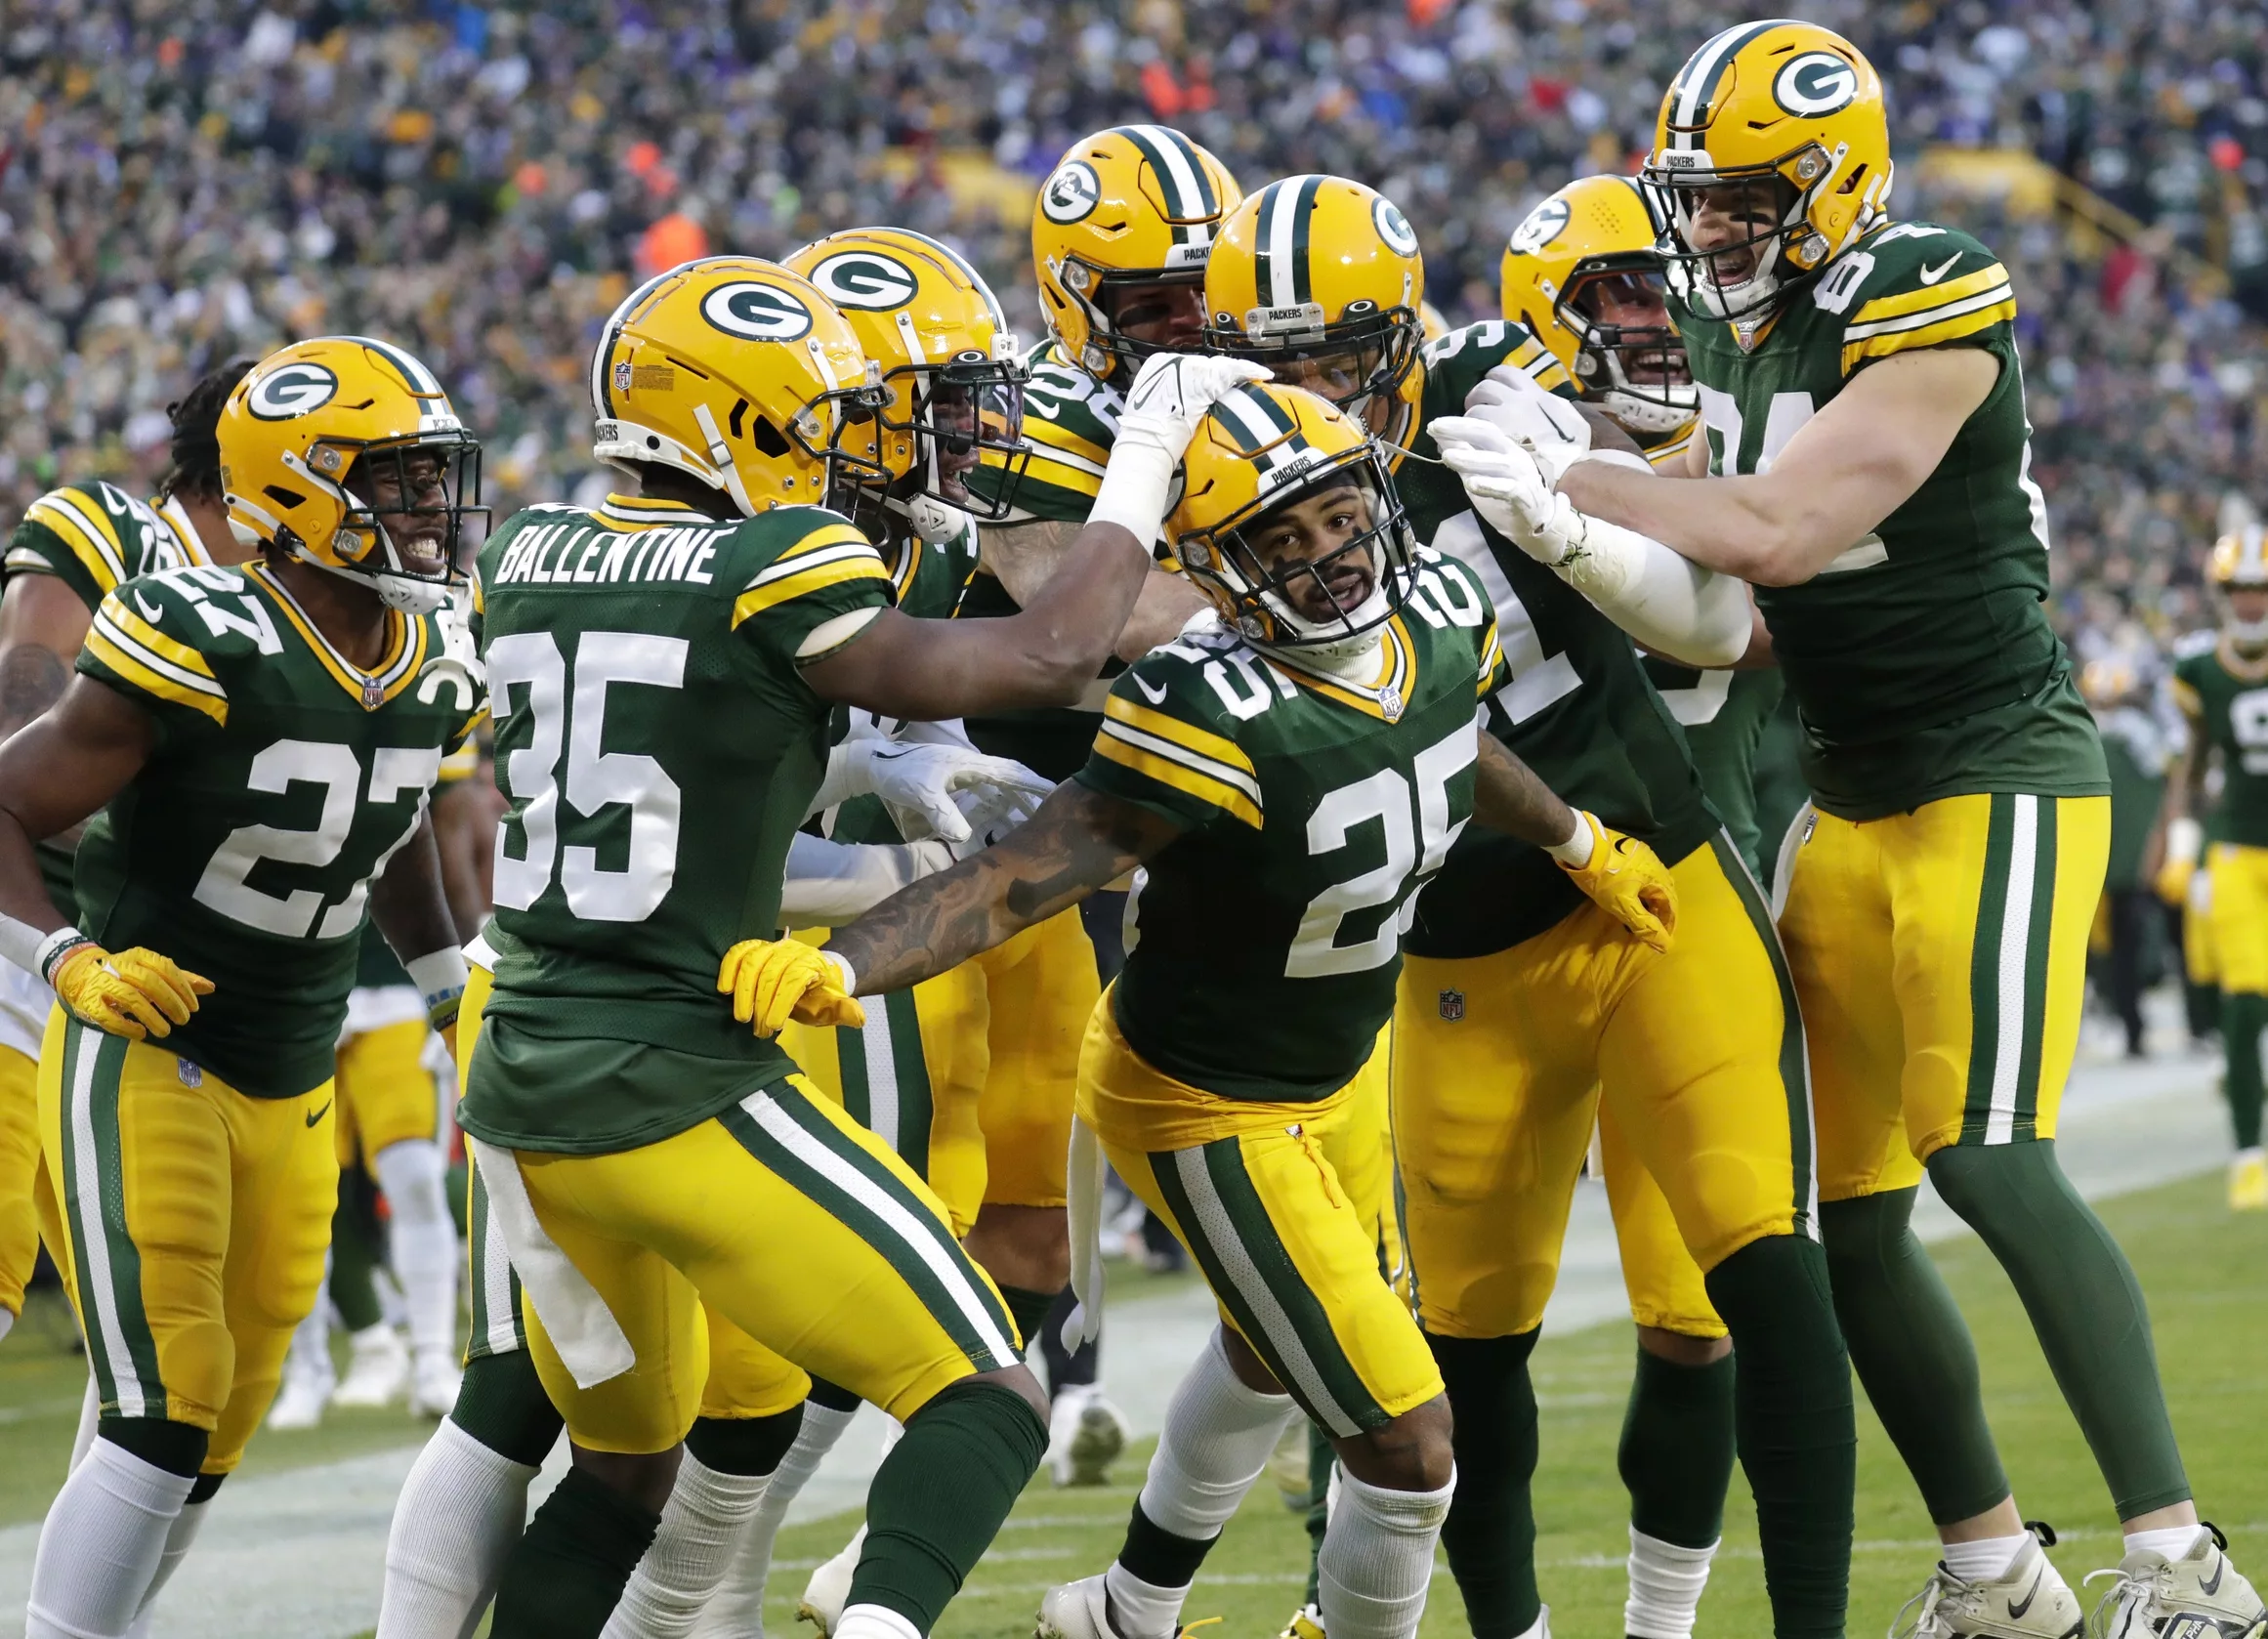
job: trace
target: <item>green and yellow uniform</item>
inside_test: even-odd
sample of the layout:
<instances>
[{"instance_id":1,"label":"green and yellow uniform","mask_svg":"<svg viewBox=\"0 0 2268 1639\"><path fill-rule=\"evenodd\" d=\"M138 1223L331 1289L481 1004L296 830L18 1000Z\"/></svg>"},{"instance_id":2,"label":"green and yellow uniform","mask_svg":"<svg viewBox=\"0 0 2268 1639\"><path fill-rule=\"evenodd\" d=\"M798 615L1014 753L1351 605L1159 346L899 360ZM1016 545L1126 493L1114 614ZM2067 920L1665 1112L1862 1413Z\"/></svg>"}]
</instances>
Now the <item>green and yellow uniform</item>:
<instances>
[{"instance_id":1,"label":"green and yellow uniform","mask_svg":"<svg viewBox=\"0 0 2268 1639\"><path fill-rule=\"evenodd\" d=\"M149 946L216 984L193 1018L159 1043L106 1036L56 1008L40 1055L40 1132L56 1213L43 1227L78 1307L105 1414L180 1421L211 1432L206 1472L230 1472L272 1398L292 1330L316 1296L334 1198L333 1056L357 970L369 881L419 825L444 751L462 740L479 709L453 685L420 684L420 669L443 647L437 619L391 614L386 658L365 674L324 639L276 574L253 567L176 568L127 582L101 603L77 667L148 712L157 740L142 771L86 828L75 865L82 927L109 948Z\"/></svg>"},{"instance_id":2,"label":"green and yellow uniform","mask_svg":"<svg viewBox=\"0 0 2268 1639\"><path fill-rule=\"evenodd\" d=\"M2182 955L2184 984L2192 988L2193 1028L2198 1034L2212 1029L2208 1015L2201 1028L2197 1026L2195 991L2215 995L2218 989L2218 970L2213 942L2210 909L2210 864L2218 816L2216 807L2198 817L2203 830L2202 853L2187 888L2182 920ZM2177 677L2181 663L2213 651L2220 641L2219 632L2209 628L2183 634L2170 648Z\"/></svg>"},{"instance_id":3,"label":"green and yellow uniform","mask_svg":"<svg viewBox=\"0 0 2268 1639\"><path fill-rule=\"evenodd\" d=\"M2207 820L2211 939L2218 984L2222 991L2268 995L2268 656L2245 656L2223 637L2209 648L2176 658L2172 691L2202 749L2217 754L2221 775L2220 792Z\"/></svg>"},{"instance_id":4,"label":"green and yellow uniform","mask_svg":"<svg viewBox=\"0 0 2268 1639\"><path fill-rule=\"evenodd\" d=\"M117 585L142 574L208 560L178 500L138 501L111 484L97 482L54 490L34 500L13 532L0 567L0 585L17 576L41 573L60 579L92 613ZM0 1308L19 1314L39 1244L36 1194L43 1186L38 1160L36 1070L39 1048L54 997L37 976L0 962ZM71 891L71 848L50 838L34 847L43 876L59 911L75 922L77 913Z\"/></svg>"},{"instance_id":5,"label":"green and yellow uniform","mask_svg":"<svg viewBox=\"0 0 2268 1639\"><path fill-rule=\"evenodd\" d=\"M1472 567L1497 608L1510 676L1487 700L1486 726L1568 802L1649 843L1671 869L1681 904L1673 949L1656 956L1580 895L1548 855L1501 836L1467 833L1419 901L1407 946L1395 1040L1396 1136L1419 1314L1429 1332L1489 1339L1533 1330L1554 1283L1573 1190L1595 1124L1601 1129L1626 1283L1638 1324L1707 1337L1725 1331L1702 1284L1702 1273L1759 1237L1792 1232L1809 1194L1798 1022L1763 899L1703 793L1680 727L1650 681L1630 640L1584 598L1478 521L1453 472L1412 460L1399 475L1420 537ZM1507 359L1555 391L1573 392L1563 371L1520 326L1490 321L1430 345L1414 453L1434 454L1427 422L1451 413L1489 369Z\"/></svg>"},{"instance_id":6,"label":"green and yellow uniform","mask_svg":"<svg viewBox=\"0 0 2268 1639\"><path fill-rule=\"evenodd\" d=\"M891 602L886 563L851 524L819 508L782 507L746 520L721 519L673 503L611 497L600 508L534 507L507 522L482 549L481 635L496 714L496 769L510 805L499 839L492 942L499 955L459 1118L483 1155L491 1209L541 1241L554 1285L514 1258L531 1299L525 1319L529 1353L577 1443L602 1451L666 1450L692 1426L710 1368L702 1300L771 1351L905 1417L951 1382L1015 1363L1016 1330L995 1291L954 1241L941 1202L889 1148L811 1087L778 1042L753 1036L715 990L719 964L732 944L776 933L785 853L823 773L830 710L800 677L796 652L822 623ZM546 1299L607 1324L561 1340L545 1329Z\"/></svg>"},{"instance_id":7,"label":"green and yellow uniform","mask_svg":"<svg viewBox=\"0 0 2268 1639\"><path fill-rule=\"evenodd\" d=\"M2007 273L1984 246L1960 231L1919 222L1878 227L1792 296L1746 351L1732 325L1686 314L1681 323L1716 475L1757 472L1861 369L1913 348L1978 347L2000 363L1999 378L1928 479L1876 527L1805 583L1755 592L1806 732L1803 764L1815 810L1790 870L1782 926L1810 1035L1822 1198L1835 1200L1912 1186L1936 1148L2049 1138L2077 1040L2085 950L2108 848L2108 780L2099 739L2040 604L2048 587L2044 502L2029 476L2029 438Z\"/></svg>"},{"instance_id":8,"label":"green and yellow uniform","mask_svg":"<svg viewBox=\"0 0 2268 1639\"><path fill-rule=\"evenodd\" d=\"M1321 1425L1338 1437L1376 1427L1442 1392L1440 1376L1405 1304L1381 1277L1377 1226L1337 1184L1331 1151L1345 1144L1359 1079L1394 1008L1401 938L1415 892L1441 865L1472 812L1476 702L1502 682L1494 614L1475 576L1428 553L1415 571L1407 605L1385 628L1374 675L1361 684L1314 675L1227 633L1185 637L1146 654L1114 684L1081 783L1169 818L1183 833L1151 860L1135 905L1128 962L1092 1016L1081 1058L1077 1107L1120 1175L1188 1246L1233 1325Z\"/></svg>"}]
</instances>

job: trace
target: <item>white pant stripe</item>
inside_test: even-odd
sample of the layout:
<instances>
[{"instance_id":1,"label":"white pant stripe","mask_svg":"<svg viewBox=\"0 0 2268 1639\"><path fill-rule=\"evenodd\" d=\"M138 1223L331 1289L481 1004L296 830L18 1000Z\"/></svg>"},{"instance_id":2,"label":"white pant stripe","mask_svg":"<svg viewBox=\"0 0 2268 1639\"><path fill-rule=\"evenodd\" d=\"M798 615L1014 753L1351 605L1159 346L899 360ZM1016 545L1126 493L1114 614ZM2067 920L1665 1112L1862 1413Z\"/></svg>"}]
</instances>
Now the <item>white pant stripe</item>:
<instances>
[{"instance_id":1,"label":"white pant stripe","mask_svg":"<svg viewBox=\"0 0 2268 1639\"><path fill-rule=\"evenodd\" d=\"M2009 1143L2012 1139L2024 1045L2028 1035L2025 1003L2026 982L2038 845L2038 796L2023 792L2010 797L2013 817L2010 860L1999 940L1995 1004L1994 1075L1984 1142L1989 1145Z\"/></svg>"},{"instance_id":2,"label":"white pant stripe","mask_svg":"<svg viewBox=\"0 0 2268 1639\"><path fill-rule=\"evenodd\" d=\"M68 1098L74 1159L70 1184L77 1203L82 1231L74 1247L86 1288L93 1293L94 1321L112 1376L120 1417L133 1418L148 1415L148 1398L122 1331L113 1281L92 1113L95 1072L105 1037L92 1028L74 1021L66 1025L65 1049L76 1044L76 1060Z\"/></svg>"},{"instance_id":3,"label":"white pant stripe","mask_svg":"<svg viewBox=\"0 0 2268 1639\"><path fill-rule=\"evenodd\" d=\"M484 1185L476 1193L475 1209L480 1215L480 1222L473 1226L482 1251L481 1282L487 1350L492 1354L513 1353L522 1346L513 1293L512 1270L509 1255L489 1210L487 1191Z\"/></svg>"},{"instance_id":4,"label":"white pant stripe","mask_svg":"<svg viewBox=\"0 0 2268 1639\"><path fill-rule=\"evenodd\" d=\"M904 1154L901 1124L901 1101L890 1015L883 998L876 997L859 1033L864 1060L868 1097L867 1127L895 1153Z\"/></svg>"}]
</instances>

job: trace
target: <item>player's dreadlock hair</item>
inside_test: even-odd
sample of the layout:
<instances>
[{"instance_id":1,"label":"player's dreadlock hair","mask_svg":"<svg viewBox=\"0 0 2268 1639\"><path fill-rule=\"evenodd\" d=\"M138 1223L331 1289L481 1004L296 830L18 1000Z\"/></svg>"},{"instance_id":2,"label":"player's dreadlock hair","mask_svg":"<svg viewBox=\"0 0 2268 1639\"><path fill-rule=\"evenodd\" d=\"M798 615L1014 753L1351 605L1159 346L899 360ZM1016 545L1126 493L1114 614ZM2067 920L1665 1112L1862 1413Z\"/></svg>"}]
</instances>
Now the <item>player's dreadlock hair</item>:
<instances>
[{"instance_id":1,"label":"player's dreadlock hair","mask_svg":"<svg viewBox=\"0 0 2268 1639\"><path fill-rule=\"evenodd\" d=\"M157 494L167 499L179 493L201 500L218 501L223 493L217 424L230 395L257 361L252 357L231 358L200 378L183 399L166 406L173 429L170 445L170 463L160 483Z\"/></svg>"}]
</instances>

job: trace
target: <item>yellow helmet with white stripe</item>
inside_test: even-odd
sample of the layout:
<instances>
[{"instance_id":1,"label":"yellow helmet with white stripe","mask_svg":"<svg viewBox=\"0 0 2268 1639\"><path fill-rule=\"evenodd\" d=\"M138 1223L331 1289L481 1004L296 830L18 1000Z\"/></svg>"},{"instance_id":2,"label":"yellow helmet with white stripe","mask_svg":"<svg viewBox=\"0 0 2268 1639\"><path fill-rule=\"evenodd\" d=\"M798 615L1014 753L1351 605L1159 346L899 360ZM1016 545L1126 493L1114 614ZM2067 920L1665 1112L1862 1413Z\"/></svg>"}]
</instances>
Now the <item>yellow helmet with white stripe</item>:
<instances>
[{"instance_id":1,"label":"yellow helmet with white stripe","mask_svg":"<svg viewBox=\"0 0 2268 1639\"><path fill-rule=\"evenodd\" d=\"M1356 421L1312 392L1271 383L1254 383L1224 396L1201 421L1183 457L1183 496L1166 523L1184 571L1230 623L1253 643L1324 659L1362 651L1402 606L1415 543L1381 449ZM1294 518L1287 509L1319 497L1335 505Z\"/></svg>"},{"instance_id":2,"label":"yellow helmet with white stripe","mask_svg":"<svg viewBox=\"0 0 2268 1639\"><path fill-rule=\"evenodd\" d=\"M809 280L841 314L890 396L880 415L847 429L843 446L874 460L892 473L891 498L902 502L924 493L991 523L1008 516L1009 507L974 496L962 480L985 456L1016 473L1027 456L1021 442L1025 368L1020 348L992 292L971 264L944 243L909 230L862 227L830 234L790 254L783 266Z\"/></svg>"},{"instance_id":3,"label":"yellow helmet with white stripe","mask_svg":"<svg viewBox=\"0 0 2268 1639\"><path fill-rule=\"evenodd\" d=\"M2268 531L2259 524L2250 524L2224 534L2214 543L2209 560L2209 577L2213 584L2224 589L2244 588L2254 589L2268 588Z\"/></svg>"},{"instance_id":4,"label":"yellow helmet with white stripe","mask_svg":"<svg viewBox=\"0 0 2268 1639\"><path fill-rule=\"evenodd\" d=\"M427 613L443 604L449 584L460 578L458 549L466 519L487 514L480 504L481 445L462 426L439 382L422 362L390 343L359 336L333 336L296 343L263 358L229 394L216 428L223 494L232 531L244 544L264 546L367 585L392 608Z\"/></svg>"},{"instance_id":5,"label":"yellow helmet with white stripe","mask_svg":"<svg viewBox=\"0 0 2268 1639\"><path fill-rule=\"evenodd\" d=\"M1155 125L1129 125L1099 131L1071 145L1040 188L1034 203L1031 233L1034 268L1044 320L1068 358L1098 379L1127 385L1144 359L1158 347L1119 332L1117 297L1134 286L1201 285L1206 260L1223 217L1241 200L1241 189L1216 157L1176 129Z\"/></svg>"},{"instance_id":6,"label":"yellow helmet with white stripe","mask_svg":"<svg viewBox=\"0 0 2268 1639\"><path fill-rule=\"evenodd\" d=\"M1208 345L1269 365L1280 380L1307 388L1361 419L1374 403L1392 405L1420 378L1416 363L1423 339L1424 268L1417 235L1395 203L1362 184L1336 176L1302 175L1277 181L1245 200L1228 219L1205 272ZM1379 416L1368 416L1373 431L1390 432Z\"/></svg>"},{"instance_id":7,"label":"yellow helmet with white stripe","mask_svg":"<svg viewBox=\"0 0 2268 1639\"><path fill-rule=\"evenodd\" d=\"M752 257L722 256L685 264L645 282L608 319L593 357L589 385L596 419L594 455L633 473L641 463L676 468L724 494L743 517L781 504L848 505L857 490L886 487L892 476L868 436L863 453L855 447L854 430L879 418L891 397L841 314L804 277L777 264Z\"/></svg>"},{"instance_id":8,"label":"yellow helmet with white stripe","mask_svg":"<svg viewBox=\"0 0 2268 1639\"><path fill-rule=\"evenodd\" d=\"M1665 309L1659 225L1644 189L1629 178L1606 174L1574 182L1537 205L1510 235L1500 265L1500 296L1504 318L1522 323L1553 353L1588 399L1633 433L1651 437L1671 433L1693 419L1699 403L1679 337ZM1659 322L1634 323L1627 318L1658 310Z\"/></svg>"},{"instance_id":9,"label":"yellow helmet with white stripe","mask_svg":"<svg viewBox=\"0 0 2268 1639\"><path fill-rule=\"evenodd\" d=\"M1858 48L1828 28L1785 19L1749 22L1719 31L1689 59L1662 99L1654 146L1639 174L1658 196L1668 228L1662 244L1672 284L1704 315L1733 320L1759 316L1885 217L1894 174L1880 77ZM1733 219L1734 237L1696 244L1695 216L1703 205Z\"/></svg>"}]
</instances>

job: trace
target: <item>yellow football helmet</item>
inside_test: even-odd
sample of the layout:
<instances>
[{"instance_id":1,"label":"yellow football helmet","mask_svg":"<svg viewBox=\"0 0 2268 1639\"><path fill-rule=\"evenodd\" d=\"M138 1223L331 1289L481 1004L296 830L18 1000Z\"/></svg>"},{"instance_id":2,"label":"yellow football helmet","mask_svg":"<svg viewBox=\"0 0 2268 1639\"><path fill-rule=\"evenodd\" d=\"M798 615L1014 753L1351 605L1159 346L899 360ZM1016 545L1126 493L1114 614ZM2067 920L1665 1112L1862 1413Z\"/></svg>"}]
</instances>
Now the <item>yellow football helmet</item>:
<instances>
[{"instance_id":1,"label":"yellow football helmet","mask_svg":"<svg viewBox=\"0 0 2268 1639\"><path fill-rule=\"evenodd\" d=\"M783 265L808 279L841 313L869 361L878 365L891 400L879 416L848 429L843 446L876 460L894 475L887 500L903 504L925 494L989 523L1006 518L1011 509L972 494L963 480L985 458L1016 475L1029 455L1021 442L1025 367L1018 343L992 292L973 267L946 245L918 232L889 227L836 231L790 254ZM1012 498L1013 482L998 492Z\"/></svg>"},{"instance_id":2,"label":"yellow football helmet","mask_svg":"<svg viewBox=\"0 0 2268 1639\"><path fill-rule=\"evenodd\" d=\"M1885 216L1894 176L1880 78L1866 58L1838 33L1811 23L1775 19L1739 25L1716 34L1690 58L1668 89L1659 115L1655 147L1640 170L1643 182L1657 193L1667 229L1663 243L1671 281L1702 316L1758 321L1785 293L1845 250ZM1697 248L1692 228L1704 191L1744 186L1729 204L1722 191L1712 201L1745 235ZM1768 225L1743 230L1743 215L1763 215Z\"/></svg>"},{"instance_id":3,"label":"yellow football helmet","mask_svg":"<svg viewBox=\"0 0 2268 1639\"><path fill-rule=\"evenodd\" d=\"M243 544L266 547L370 586L389 607L422 614L440 608L460 572L456 560L467 518L487 516L480 502L481 445L462 426L439 382L422 362L390 343L358 336L334 336L295 343L260 360L227 396L216 428L223 494L232 531Z\"/></svg>"},{"instance_id":4,"label":"yellow football helmet","mask_svg":"<svg viewBox=\"0 0 2268 1639\"><path fill-rule=\"evenodd\" d=\"M1166 523L1183 570L1232 626L1258 645L1323 659L1362 651L1404 604L1415 544L1382 450L1356 421L1312 392L1272 383L1252 383L1223 396L1200 423L1183 458L1183 495ZM1293 503L1340 490L1348 503L1344 516L1286 521L1280 514Z\"/></svg>"},{"instance_id":5,"label":"yellow football helmet","mask_svg":"<svg viewBox=\"0 0 2268 1639\"><path fill-rule=\"evenodd\" d=\"M1279 380L1307 388L1359 419L1365 419L1373 401L1414 398L1423 334L1424 268L1417 237L1400 209L1375 190L1348 179L1306 174L1274 182L1239 205L1224 226L1204 277L1209 347L1269 365ZM1395 437L1400 429L1368 416L1373 430Z\"/></svg>"},{"instance_id":6,"label":"yellow football helmet","mask_svg":"<svg viewBox=\"0 0 2268 1639\"><path fill-rule=\"evenodd\" d=\"M2080 675L2079 686L2082 696L2089 705L2101 709L2114 707L2133 697L2141 688L2141 674L2131 654L2122 651L2114 651L2087 662Z\"/></svg>"},{"instance_id":7,"label":"yellow football helmet","mask_svg":"<svg viewBox=\"0 0 2268 1639\"><path fill-rule=\"evenodd\" d=\"M1523 324L1556 356L1589 399L1635 435L1664 435L1692 421L1699 398L1686 366L1683 345L1667 315L1659 225L1643 189L1629 178L1608 175L1574 182L1536 206L1510 235L1499 269L1503 317ZM1611 323L1605 313L1661 309L1660 323Z\"/></svg>"},{"instance_id":8,"label":"yellow football helmet","mask_svg":"<svg viewBox=\"0 0 2268 1639\"><path fill-rule=\"evenodd\" d=\"M2223 589L2268 589L2268 532L2261 525L2251 524L2224 534L2214 543L2209 560L2209 577L2213 584Z\"/></svg>"},{"instance_id":9,"label":"yellow football helmet","mask_svg":"<svg viewBox=\"0 0 2268 1639\"><path fill-rule=\"evenodd\" d=\"M1100 131L1071 146L1039 189L1032 219L1033 259L1044 319L1069 359L1098 379L1125 384L1157 346L1121 335L1116 328L1118 298L1128 287L1201 283L1205 263L1223 217L1243 197L1238 183L1211 153L1175 129L1154 125L1130 125Z\"/></svg>"},{"instance_id":10,"label":"yellow football helmet","mask_svg":"<svg viewBox=\"0 0 2268 1639\"><path fill-rule=\"evenodd\" d=\"M593 358L589 386L596 419L594 456L635 474L639 463L672 467L724 493L743 517L781 504L853 505L859 492L886 486L894 475L872 450L856 450L856 430L879 418L891 397L841 314L806 279L785 268L754 257L723 256L688 263L650 279L627 297L607 321Z\"/></svg>"}]
</instances>

